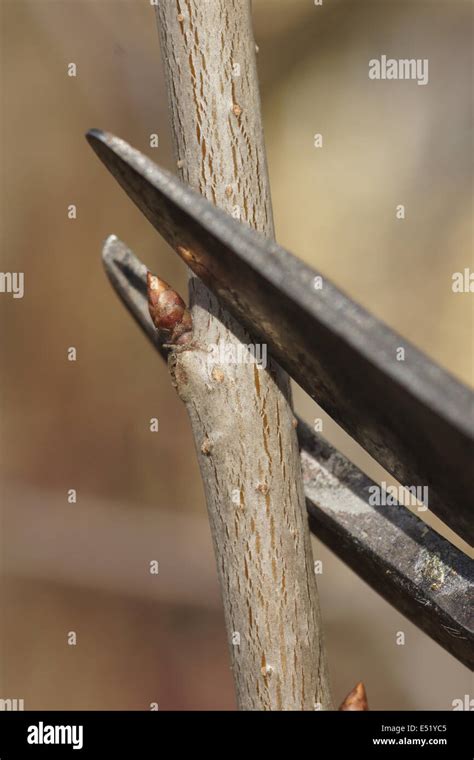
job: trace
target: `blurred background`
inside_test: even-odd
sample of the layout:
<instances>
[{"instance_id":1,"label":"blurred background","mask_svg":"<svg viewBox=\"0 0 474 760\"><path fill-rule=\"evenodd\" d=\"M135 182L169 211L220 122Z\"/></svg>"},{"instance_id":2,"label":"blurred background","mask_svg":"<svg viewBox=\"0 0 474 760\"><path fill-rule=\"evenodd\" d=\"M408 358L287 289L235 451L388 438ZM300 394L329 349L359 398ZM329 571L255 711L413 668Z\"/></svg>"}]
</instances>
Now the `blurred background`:
<instances>
[{"instance_id":1,"label":"blurred background","mask_svg":"<svg viewBox=\"0 0 474 760\"><path fill-rule=\"evenodd\" d=\"M99 127L115 133L174 171L166 96L154 12L147 0L1 0L1 270L26 273L24 299L1 295L1 565L0 698L24 698L25 709L150 709L234 709L235 704L205 505L186 413L170 383L167 369L125 312L105 278L100 261L101 244L110 232L119 235L154 271L186 294L185 268L104 169L83 138L88 127ZM473 266L471 210L471 6L469 2L332 0L317 8L311 0L254 0L253 6L265 131L278 239L467 384L473 384L472 295L451 292L451 274ZM335 702L339 703L358 680L365 680L371 709L451 709L452 700L473 692L470 672L383 601L316 540L313 557L324 560L319 587ZM368 78L368 60L381 56L429 58L429 85L420 87L413 81L372 82ZM373 478L394 482L296 388L296 408L309 422L322 415L325 435ZM406 220L395 219L396 205L406 206ZM159 433L149 432L150 417L159 418ZM323 134L323 149L314 148L314 133ZM159 560L159 575L149 575L151 560ZM159 134L159 148L150 148L150 133ZM75 363L66 359L69 346L78 350ZM77 219L68 219L68 205L77 205ZM395 644L398 631L406 633L405 646ZM77 77L66 75L71 61L77 65ZM68 503L68 490L77 490L77 503ZM68 645L69 632L76 632L76 646ZM447 536L452 535L437 521L431 520Z\"/></svg>"}]
</instances>

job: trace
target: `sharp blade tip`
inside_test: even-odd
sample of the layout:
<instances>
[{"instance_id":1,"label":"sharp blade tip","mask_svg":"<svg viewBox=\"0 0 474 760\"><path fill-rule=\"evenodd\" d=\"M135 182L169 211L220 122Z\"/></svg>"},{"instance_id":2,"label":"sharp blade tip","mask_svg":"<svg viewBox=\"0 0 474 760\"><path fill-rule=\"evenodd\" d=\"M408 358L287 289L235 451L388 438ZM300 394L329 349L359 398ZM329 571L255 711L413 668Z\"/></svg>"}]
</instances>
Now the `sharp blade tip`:
<instances>
[{"instance_id":1,"label":"sharp blade tip","mask_svg":"<svg viewBox=\"0 0 474 760\"><path fill-rule=\"evenodd\" d=\"M143 278L148 270L146 266L134 253L126 244L115 235L111 233L104 242L102 250L102 261L106 274L113 279L119 277L127 281L136 289L138 288L134 282L135 277Z\"/></svg>"},{"instance_id":2,"label":"sharp blade tip","mask_svg":"<svg viewBox=\"0 0 474 760\"><path fill-rule=\"evenodd\" d=\"M105 141L106 134L103 130L96 128L90 128L85 134L85 136L89 143L90 143L96 140Z\"/></svg>"},{"instance_id":3,"label":"sharp blade tip","mask_svg":"<svg viewBox=\"0 0 474 760\"><path fill-rule=\"evenodd\" d=\"M102 247L102 260L106 269L111 266L119 259L123 256L124 243L114 234L110 234L105 240Z\"/></svg>"}]
</instances>

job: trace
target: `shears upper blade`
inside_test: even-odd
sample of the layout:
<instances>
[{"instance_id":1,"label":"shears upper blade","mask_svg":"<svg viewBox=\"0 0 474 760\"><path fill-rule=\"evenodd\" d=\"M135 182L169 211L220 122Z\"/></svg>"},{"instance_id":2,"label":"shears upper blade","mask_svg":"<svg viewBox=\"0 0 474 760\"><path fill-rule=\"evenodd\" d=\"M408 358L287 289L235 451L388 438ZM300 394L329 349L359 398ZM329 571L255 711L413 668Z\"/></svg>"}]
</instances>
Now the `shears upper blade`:
<instances>
[{"instance_id":1,"label":"shears upper blade","mask_svg":"<svg viewBox=\"0 0 474 760\"><path fill-rule=\"evenodd\" d=\"M91 129L87 136L96 153L153 225L195 273L250 332L267 343L271 354L308 394L370 454L404 486L412 488L441 519L472 545L474 533L472 514L474 439L474 395L470 390L354 302L319 273L276 244L229 216L122 140L110 134ZM397 361L397 350L404 347L404 361Z\"/></svg>"}]
</instances>

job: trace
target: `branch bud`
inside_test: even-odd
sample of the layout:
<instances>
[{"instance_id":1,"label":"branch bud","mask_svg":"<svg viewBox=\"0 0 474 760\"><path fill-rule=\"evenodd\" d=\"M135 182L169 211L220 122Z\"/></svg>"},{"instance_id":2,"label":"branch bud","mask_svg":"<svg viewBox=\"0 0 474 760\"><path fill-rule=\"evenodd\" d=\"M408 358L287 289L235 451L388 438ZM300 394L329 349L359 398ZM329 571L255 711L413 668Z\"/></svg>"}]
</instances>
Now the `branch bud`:
<instances>
[{"instance_id":1,"label":"branch bud","mask_svg":"<svg viewBox=\"0 0 474 760\"><path fill-rule=\"evenodd\" d=\"M358 682L354 688L346 697L339 708L340 711L369 711L365 688L363 682Z\"/></svg>"},{"instance_id":2,"label":"branch bud","mask_svg":"<svg viewBox=\"0 0 474 760\"><path fill-rule=\"evenodd\" d=\"M190 342L192 335L192 320L191 315L184 302L177 292L170 287L167 283L151 273L147 271L147 288L149 312L154 325L162 339L169 345L184 345Z\"/></svg>"}]
</instances>

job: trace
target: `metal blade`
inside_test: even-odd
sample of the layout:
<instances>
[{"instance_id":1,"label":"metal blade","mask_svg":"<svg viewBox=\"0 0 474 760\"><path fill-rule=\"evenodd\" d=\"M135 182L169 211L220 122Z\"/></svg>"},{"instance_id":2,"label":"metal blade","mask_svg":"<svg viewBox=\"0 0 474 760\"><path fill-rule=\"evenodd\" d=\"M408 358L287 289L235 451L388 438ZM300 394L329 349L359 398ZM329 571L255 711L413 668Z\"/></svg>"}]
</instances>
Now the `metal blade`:
<instances>
[{"instance_id":1,"label":"metal blade","mask_svg":"<svg viewBox=\"0 0 474 760\"><path fill-rule=\"evenodd\" d=\"M164 342L160 337L150 318L147 299L147 285L146 281L147 267L114 235L110 235L104 243L102 255L105 271L113 287L125 304L130 313L160 354L166 360L170 350L164 346Z\"/></svg>"},{"instance_id":2,"label":"metal blade","mask_svg":"<svg viewBox=\"0 0 474 760\"><path fill-rule=\"evenodd\" d=\"M474 397L471 391L342 293L324 277L322 289L314 289L320 275L286 251L224 213L119 138L93 129L87 137L94 150L148 219L193 270L247 329L265 341L278 362L334 419L404 486L427 488L429 508L472 545L474 535L472 512L474 436ZM397 362L397 350L404 347L405 359Z\"/></svg>"},{"instance_id":3,"label":"metal blade","mask_svg":"<svg viewBox=\"0 0 474 760\"><path fill-rule=\"evenodd\" d=\"M303 478L311 531L379 594L446 650L472 670L474 666L474 622L472 612L474 601L474 564L470 558L442 537L404 506L396 502L377 506L370 504L375 484L342 455L300 421L297 429L301 450Z\"/></svg>"},{"instance_id":4,"label":"metal blade","mask_svg":"<svg viewBox=\"0 0 474 760\"><path fill-rule=\"evenodd\" d=\"M310 528L329 548L392 605L455 657L469 667L474 669L474 634L471 610L474 603L474 562L402 505L395 503L379 507L371 505L370 495L375 484L320 436L314 434L306 424L299 419L297 429L300 446L303 478ZM148 311L146 279L146 268L126 245L111 235L104 244L103 257L106 272L115 290L155 348L162 354Z\"/></svg>"}]
</instances>

